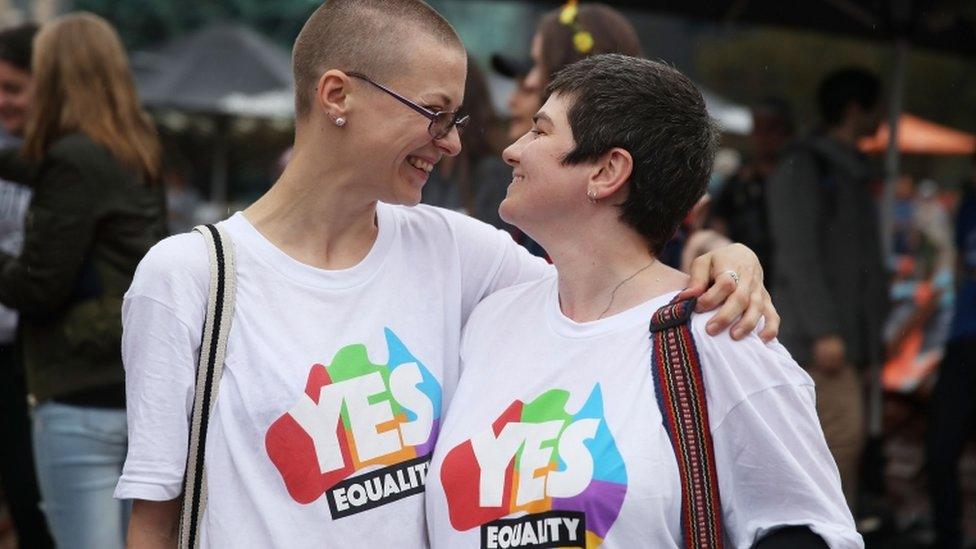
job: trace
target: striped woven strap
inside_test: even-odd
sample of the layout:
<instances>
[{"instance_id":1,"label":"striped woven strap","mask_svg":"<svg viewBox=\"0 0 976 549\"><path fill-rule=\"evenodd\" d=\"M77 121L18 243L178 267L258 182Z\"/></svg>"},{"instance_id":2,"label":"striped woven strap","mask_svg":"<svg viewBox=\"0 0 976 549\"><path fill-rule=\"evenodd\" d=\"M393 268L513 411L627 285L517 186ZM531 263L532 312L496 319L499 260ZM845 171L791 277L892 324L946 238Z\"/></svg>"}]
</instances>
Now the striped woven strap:
<instances>
[{"instance_id":1,"label":"striped woven strap","mask_svg":"<svg viewBox=\"0 0 976 549\"><path fill-rule=\"evenodd\" d=\"M203 235L208 247L210 268L210 288L197 368L197 374L191 419L186 471L184 476L179 535L179 548L184 549L196 549L200 542L199 529L207 498L207 487L204 461L207 433L210 417L217 394L233 315L236 290L236 271L233 242L221 229L214 225L196 226L195 231Z\"/></svg>"},{"instance_id":2,"label":"striped woven strap","mask_svg":"<svg viewBox=\"0 0 976 549\"><path fill-rule=\"evenodd\" d=\"M652 343L652 370L656 394L664 425L672 444L678 466L682 491L681 504L681 525L685 549L718 549L723 547L722 515L712 439L709 424L705 390L701 370L701 364L689 324L695 305L693 299L668 304L655 312L650 323Z\"/></svg>"}]
</instances>

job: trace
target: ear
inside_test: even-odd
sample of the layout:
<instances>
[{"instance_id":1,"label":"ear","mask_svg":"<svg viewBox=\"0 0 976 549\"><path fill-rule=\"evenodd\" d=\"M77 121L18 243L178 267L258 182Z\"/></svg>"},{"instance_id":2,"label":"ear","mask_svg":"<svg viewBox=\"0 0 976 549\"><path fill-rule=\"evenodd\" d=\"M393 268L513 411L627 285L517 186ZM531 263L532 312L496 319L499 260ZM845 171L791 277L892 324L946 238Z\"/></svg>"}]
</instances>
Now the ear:
<instances>
[{"instance_id":1,"label":"ear","mask_svg":"<svg viewBox=\"0 0 976 549\"><path fill-rule=\"evenodd\" d=\"M633 170L633 158L627 150L619 147L614 147L600 158L595 164L587 185L587 192L598 201L610 197L622 189L629 180Z\"/></svg>"},{"instance_id":2,"label":"ear","mask_svg":"<svg viewBox=\"0 0 976 549\"><path fill-rule=\"evenodd\" d=\"M348 109L348 93L350 89L350 78L341 71L333 69L323 73L318 82L315 95L315 104L323 115L329 115L340 116L345 115Z\"/></svg>"}]
</instances>

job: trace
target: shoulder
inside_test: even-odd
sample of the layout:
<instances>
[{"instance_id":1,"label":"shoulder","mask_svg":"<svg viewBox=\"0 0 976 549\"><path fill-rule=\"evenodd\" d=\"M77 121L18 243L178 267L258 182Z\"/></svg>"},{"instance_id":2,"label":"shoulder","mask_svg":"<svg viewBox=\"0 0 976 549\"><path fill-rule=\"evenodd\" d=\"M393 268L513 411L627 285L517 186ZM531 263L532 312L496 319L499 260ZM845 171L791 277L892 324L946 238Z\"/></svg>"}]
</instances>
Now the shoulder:
<instances>
[{"instance_id":1,"label":"shoulder","mask_svg":"<svg viewBox=\"0 0 976 549\"><path fill-rule=\"evenodd\" d=\"M767 344L758 335L761 325L742 340L733 340L727 330L715 336L708 335L705 328L708 321L715 315L716 311L692 315L690 327L698 352L704 377L712 420L719 421L737 404L760 392L777 387L787 386L796 387L813 387L813 382L809 375L796 363L785 348L777 340Z\"/></svg>"},{"instance_id":2,"label":"shoulder","mask_svg":"<svg viewBox=\"0 0 976 549\"><path fill-rule=\"evenodd\" d=\"M209 253L203 236L195 232L189 232L171 236L162 240L152 247L139 263L131 285L124 298L144 297L161 303L176 311L189 307L194 308L194 304L205 303L210 281Z\"/></svg>"},{"instance_id":3,"label":"shoulder","mask_svg":"<svg viewBox=\"0 0 976 549\"><path fill-rule=\"evenodd\" d=\"M80 132L76 132L65 135L54 141L45 156L45 160L74 164L86 164L108 155L108 150L103 146L97 143L85 134Z\"/></svg>"},{"instance_id":4,"label":"shoulder","mask_svg":"<svg viewBox=\"0 0 976 549\"><path fill-rule=\"evenodd\" d=\"M413 206L389 205L382 205L388 208L394 213L398 222L401 226L412 227L439 228L450 233L456 234L460 232L466 232L482 230L496 231L493 227L481 221L462 213L441 207L424 204L420 204Z\"/></svg>"},{"instance_id":5,"label":"shoulder","mask_svg":"<svg viewBox=\"0 0 976 549\"><path fill-rule=\"evenodd\" d=\"M434 242L439 245L452 244L460 254L481 253L503 249L510 242L513 246L517 246L508 233L463 213L424 204L413 206L397 206L383 205L391 210L403 235L408 238Z\"/></svg>"},{"instance_id":6,"label":"shoulder","mask_svg":"<svg viewBox=\"0 0 976 549\"><path fill-rule=\"evenodd\" d=\"M475 307L468 321L468 326L474 326L485 322L494 323L494 320L500 318L508 320L518 317L527 311L536 309L536 306L544 303L551 291L556 276L554 270L551 276L520 283L500 289L483 298Z\"/></svg>"}]
</instances>

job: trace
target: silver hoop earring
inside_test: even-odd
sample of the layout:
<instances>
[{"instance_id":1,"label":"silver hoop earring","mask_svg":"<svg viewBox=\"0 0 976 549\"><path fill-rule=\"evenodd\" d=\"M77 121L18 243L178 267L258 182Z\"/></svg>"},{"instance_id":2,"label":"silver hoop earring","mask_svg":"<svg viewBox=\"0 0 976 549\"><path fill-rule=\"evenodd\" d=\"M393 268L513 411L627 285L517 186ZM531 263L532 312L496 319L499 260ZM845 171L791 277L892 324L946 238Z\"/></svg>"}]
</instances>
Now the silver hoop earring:
<instances>
[{"instance_id":1,"label":"silver hoop earring","mask_svg":"<svg viewBox=\"0 0 976 549\"><path fill-rule=\"evenodd\" d=\"M339 127L343 127L346 123L346 119L342 117L336 117L334 121L335 125Z\"/></svg>"}]
</instances>

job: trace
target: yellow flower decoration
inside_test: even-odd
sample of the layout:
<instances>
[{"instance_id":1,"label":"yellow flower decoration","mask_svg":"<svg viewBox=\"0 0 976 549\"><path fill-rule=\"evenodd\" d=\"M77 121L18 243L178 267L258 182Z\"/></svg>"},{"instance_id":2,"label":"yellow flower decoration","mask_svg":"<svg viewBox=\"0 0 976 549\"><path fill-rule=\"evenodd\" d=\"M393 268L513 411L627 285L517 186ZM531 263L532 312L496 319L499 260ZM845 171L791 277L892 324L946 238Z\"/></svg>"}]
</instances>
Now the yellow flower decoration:
<instances>
[{"instance_id":1,"label":"yellow flower decoration","mask_svg":"<svg viewBox=\"0 0 976 549\"><path fill-rule=\"evenodd\" d=\"M577 51L584 54L590 52L594 45L594 40L591 34L586 31L578 31L573 36L573 44Z\"/></svg>"},{"instance_id":2,"label":"yellow flower decoration","mask_svg":"<svg viewBox=\"0 0 976 549\"><path fill-rule=\"evenodd\" d=\"M573 0L570 0L563 8L560 13L559 18L560 23L564 25L572 25L578 13L577 1Z\"/></svg>"}]
</instances>

